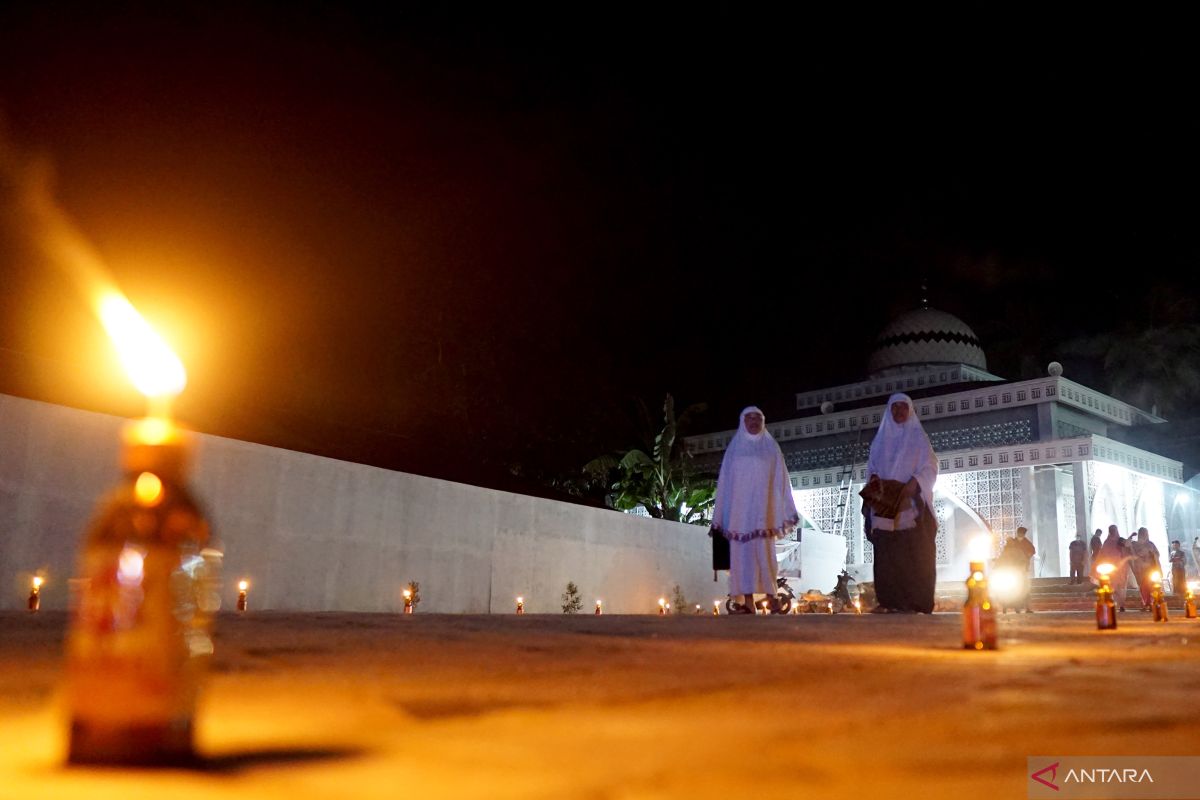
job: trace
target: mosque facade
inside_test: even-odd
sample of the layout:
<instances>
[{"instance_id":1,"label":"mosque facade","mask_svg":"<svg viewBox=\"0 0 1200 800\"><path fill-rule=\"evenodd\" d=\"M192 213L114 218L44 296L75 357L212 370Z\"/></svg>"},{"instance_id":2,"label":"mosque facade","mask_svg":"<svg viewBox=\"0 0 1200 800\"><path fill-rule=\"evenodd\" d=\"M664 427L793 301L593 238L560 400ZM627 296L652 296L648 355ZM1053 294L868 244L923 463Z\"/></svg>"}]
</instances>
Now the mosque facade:
<instances>
[{"instance_id":1,"label":"mosque facade","mask_svg":"<svg viewBox=\"0 0 1200 800\"><path fill-rule=\"evenodd\" d=\"M939 460L939 474L933 495L938 527L936 546L939 580L960 579L967 571L968 543L986 533L994 556L1019 525L1026 527L1036 547L1035 574L1042 577L1069 575L1068 545L1077 535L1117 524L1123 536L1145 525L1164 558L1171 538L1190 543L1197 529L1196 491L1183 485L1183 463L1121 441L1125 430L1166 420L1065 377L1059 364L1050 364L1046 377L1012 382L988 372L986 356L975 333L956 316L926 306L899 316L881 332L869 360L866 380L796 393L793 417L769 421L767 426L783 451L804 530L837 535L845 545L845 565L860 581L873 578L873 551L864 534L860 489L865 485L868 451L891 393L908 393ZM715 473L734 429L687 437L687 446L701 468ZM781 573L795 576L801 571L795 537L779 544Z\"/></svg>"}]
</instances>

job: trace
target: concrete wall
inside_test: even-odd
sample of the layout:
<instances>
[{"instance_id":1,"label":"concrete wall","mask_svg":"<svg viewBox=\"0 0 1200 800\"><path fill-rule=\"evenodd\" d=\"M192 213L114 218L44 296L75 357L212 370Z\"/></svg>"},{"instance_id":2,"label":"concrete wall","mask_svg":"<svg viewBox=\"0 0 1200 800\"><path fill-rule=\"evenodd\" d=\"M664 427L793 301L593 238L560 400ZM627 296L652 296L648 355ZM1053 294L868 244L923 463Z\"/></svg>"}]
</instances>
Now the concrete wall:
<instances>
[{"instance_id":1,"label":"concrete wall","mask_svg":"<svg viewBox=\"0 0 1200 800\"><path fill-rule=\"evenodd\" d=\"M250 603L256 609L395 611L402 606L400 591L410 579L421 583L420 612L512 613L515 596L524 595L528 613L560 612L559 598L569 580L578 584L587 614L598 597L612 613L653 613L657 599L679 584L687 598L710 609L712 600L725 595L726 582L713 583L707 529L443 481L211 436L198 435L191 484L224 548L224 601L231 608L239 578L251 580ZM67 578L73 574L77 546L99 498L116 483L119 433L123 419L0 395L0 608L23 608L33 573L44 572L43 608L67 606Z\"/></svg>"}]
</instances>

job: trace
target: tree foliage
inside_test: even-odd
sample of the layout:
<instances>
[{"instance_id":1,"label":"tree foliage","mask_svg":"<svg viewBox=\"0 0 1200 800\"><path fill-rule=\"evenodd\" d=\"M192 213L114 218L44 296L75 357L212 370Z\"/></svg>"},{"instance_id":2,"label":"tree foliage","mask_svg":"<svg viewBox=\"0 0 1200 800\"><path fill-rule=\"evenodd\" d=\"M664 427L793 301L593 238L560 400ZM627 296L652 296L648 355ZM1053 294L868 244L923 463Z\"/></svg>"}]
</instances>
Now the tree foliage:
<instances>
[{"instance_id":1,"label":"tree foliage","mask_svg":"<svg viewBox=\"0 0 1200 800\"><path fill-rule=\"evenodd\" d=\"M684 446L680 434L696 416L705 410L704 404L693 404L677 417L673 398L669 393L664 400L662 428L656 429L644 404L638 402L643 424L643 446L593 459L582 470L590 479L607 482L612 480L609 501L612 507L628 512L640 505L654 518L701 524L709 519L715 496L715 480L696 475L691 457Z\"/></svg>"}]
</instances>

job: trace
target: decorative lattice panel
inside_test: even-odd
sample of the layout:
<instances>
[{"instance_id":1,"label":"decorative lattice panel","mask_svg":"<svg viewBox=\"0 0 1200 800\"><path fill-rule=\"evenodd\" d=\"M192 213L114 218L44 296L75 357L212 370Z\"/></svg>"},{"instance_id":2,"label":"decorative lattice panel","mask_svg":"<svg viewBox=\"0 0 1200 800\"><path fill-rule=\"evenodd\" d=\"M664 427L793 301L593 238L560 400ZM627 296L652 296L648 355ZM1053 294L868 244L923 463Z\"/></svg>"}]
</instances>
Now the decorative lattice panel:
<instances>
[{"instance_id":1,"label":"decorative lattice panel","mask_svg":"<svg viewBox=\"0 0 1200 800\"><path fill-rule=\"evenodd\" d=\"M996 541L997 548L1002 545L1002 538L1011 537L1025 518L1018 469L1002 468L944 475L940 479L945 490L953 493L982 519L992 532L1001 535Z\"/></svg>"},{"instance_id":2,"label":"decorative lattice panel","mask_svg":"<svg viewBox=\"0 0 1200 800\"><path fill-rule=\"evenodd\" d=\"M935 542L936 552L936 564L941 565L950 565L950 557L947 536L948 523L953 511L953 505L944 499L935 498L934 509L937 522L937 530Z\"/></svg>"}]
</instances>

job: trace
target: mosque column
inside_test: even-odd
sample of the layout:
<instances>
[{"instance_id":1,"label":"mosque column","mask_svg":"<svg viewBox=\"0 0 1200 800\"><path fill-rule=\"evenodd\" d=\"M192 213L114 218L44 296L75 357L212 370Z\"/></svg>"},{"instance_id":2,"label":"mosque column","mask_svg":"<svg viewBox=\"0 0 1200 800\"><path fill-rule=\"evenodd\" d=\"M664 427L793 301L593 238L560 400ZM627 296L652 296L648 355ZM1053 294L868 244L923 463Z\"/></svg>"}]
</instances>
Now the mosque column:
<instances>
[{"instance_id":1,"label":"mosque column","mask_svg":"<svg viewBox=\"0 0 1200 800\"><path fill-rule=\"evenodd\" d=\"M1090 542L1092 527L1088 516L1091 500L1087 495L1086 462L1078 462L1068 466L1072 472L1074 491L1075 528L1077 532L1083 532L1086 540Z\"/></svg>"},{"instance_id":2,"label":"mosque column","mask_svg":"<svg viewBox=\"0 0 1200 800\"><path fill-rule=\"evenodd\" d=\"M1035 577L1059 577L1062 571L1059 556L1058 503L1056 473L1055 468L1041 468L1026 467L1021 469L1021 482L1026 503L1026 524L1029 537L1036 549L1035 561L1038 566L1035 570Z\"/></svg>"}]
</instances>

